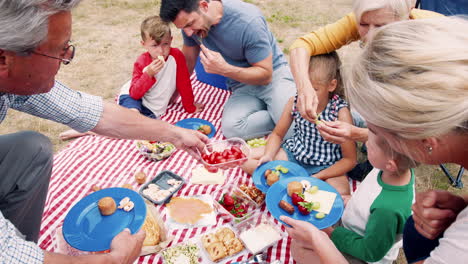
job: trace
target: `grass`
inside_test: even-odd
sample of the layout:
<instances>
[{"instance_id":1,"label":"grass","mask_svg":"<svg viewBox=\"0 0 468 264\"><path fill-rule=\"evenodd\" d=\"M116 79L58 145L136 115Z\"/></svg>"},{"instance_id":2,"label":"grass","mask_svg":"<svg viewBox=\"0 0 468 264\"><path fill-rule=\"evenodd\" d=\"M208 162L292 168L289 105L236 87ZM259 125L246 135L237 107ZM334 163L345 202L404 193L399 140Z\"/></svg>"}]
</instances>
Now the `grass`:
<instances>
[{"instance_id":1,"label":"grass","mask_svg":"<svg viewBox=\"0 0 468 264\"><path fill-rule=\"evenodd\" d=\"M141 22L145 17L158 14L160 1L140 0L89 0L82 2L78 8L73 11L73 34L72 38L77 48L76 57L70 65L63 66L56 78L74 89L101 96L108 101L112 101L122 85L130 78L134 61L143 50L140 45L139 28ZM351 0L245 0L260 7L285 54L289 54L288 48L296 38L321 26L335 21L351 11ZM18 112L10 109L6 119L0 127L0 135L22 130L33 130L43 133L52 140L56 152L64 148L68 142L63 142L58 139L58 134L67 129L65 126ZM416 186L417 190L440 189L448 190L458 193L464 192L450 186L446 178L438 167L424 165L417 168L416 173L417 177ZM358 47L356 42L340 49L339 53L345 65ZM173 46L181 48L182 40L179 31L172 26L174 39ZM406 263L404 257L400 257L397 263ZM452 170L456 171L459 166L449 165Z\"/></svg>"}]
</instances>

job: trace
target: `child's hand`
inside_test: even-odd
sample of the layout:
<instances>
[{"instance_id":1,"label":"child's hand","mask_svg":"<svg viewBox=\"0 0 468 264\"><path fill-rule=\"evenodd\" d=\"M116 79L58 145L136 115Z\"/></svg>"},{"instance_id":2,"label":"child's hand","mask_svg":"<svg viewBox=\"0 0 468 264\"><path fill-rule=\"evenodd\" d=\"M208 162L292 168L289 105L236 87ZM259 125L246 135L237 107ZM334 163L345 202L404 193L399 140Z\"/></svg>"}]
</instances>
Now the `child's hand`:
<instances>
[{"instance_id":1,"label":"child's hand","mask_svg":"<svg viewBox=\"0 0 468 264\"><path fill-rule=\"evenodd\" d=\"M266 163L271 161L274 159L269 155L266 154L262 156L259 160L257 165L259 166L263 164L264 163Z\"/></svg>"},{"instance_id":2,"label":"child's hand","mask_svg":"<svg viewBox=\"0 0 468 264\"><path fill-rule=\"evenodd\" d=\"M202 112L204 109L204 105L203 103L195 102L194 104L196 108L195 112L194 113Z\"/></svg>"},{"instance_id":3,"label":"child's hand","mask_svg":"<svg viewBox=\"0 0 468 264\"><path fill-rule=\"evenodd\" d=\"M164 64L165 63L158 59L154 59L148 66L147 65L143 71L149 76L152 77L158 73L159 73L162 68L163 68Z\"/></svg>"},{"instance_id":4,"label":"child's hand","mask_svg":"<svg viewBox=\"0 0 468 264\"><path fill-rule=\"evenodd\" d=\"M346 141L351 139L352 125L348 123L340 121L329 121L331 122L322 121L322 123L318 125L317 126L318 129L320 134L326 141L337 144L341 144L345 142Z\"/></svg>"}]
</instances>

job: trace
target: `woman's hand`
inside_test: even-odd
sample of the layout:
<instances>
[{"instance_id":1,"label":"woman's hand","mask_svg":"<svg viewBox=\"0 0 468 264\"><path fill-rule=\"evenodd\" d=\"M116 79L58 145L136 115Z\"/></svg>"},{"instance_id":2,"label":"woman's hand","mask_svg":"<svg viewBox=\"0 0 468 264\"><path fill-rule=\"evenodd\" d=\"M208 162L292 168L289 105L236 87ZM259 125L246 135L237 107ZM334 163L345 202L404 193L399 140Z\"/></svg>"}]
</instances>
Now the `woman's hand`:
<instances>
[{"instance_id":1,"label":"woman's hand","mask_svg":"<svg viewBox=\"0 0 468 264\"><path fill-rule=\"evenodd\" d=\"M350 140L352 135L352 129L353 125L345 122L339 121L331 121L329 122L325 121L321 121L317 127L321 135L326 141L337 144L341 144L348 140Z\"/></svg>"},{"instance_id":2,"label":"woman's hand","mask_svg":"<svg viewBox=\"0 0 468 264\"><path fill-rule=\"evenodd\" d=\"M447 191L430 190L432 191L421 192L416 194L416 200L412 207L413 213L413 218L415 223L415 227L418 232L425 237L431 239L435 239L449 227L454 221L459 212L464 209L467 205L464 199L460 196L455 195Z\"/></svg>"},{"instance_id":3,"label":"woman's hand","mask_svg":"<svg viewBox=\"0 0 468 264\"><path fill-rule=\"evenodd\" d=\"M286 227L286 230L293 240L300 246L304 248L313 250L320 258L321 263L331 263L335 264L344 263L348 263L341 253L335 246L326 233L316 228L315 226L308 222L293 219L284 215L279 218L285 223L292 227Z\"/></svg>"},{"instance_id":4,"label":"woman's hand","mask_svg":"<svg viewBox=\"0 0 468 264\"><path fill-rule=\"evenodd\" d=\"M298 89L298 94L296 107L302 117L311 122L315 122L317 115L316 113L318 105L318 99L315 90L312 85L309 79L301 81L303 87L299 91Z\"/></svg>"}]
</instances>

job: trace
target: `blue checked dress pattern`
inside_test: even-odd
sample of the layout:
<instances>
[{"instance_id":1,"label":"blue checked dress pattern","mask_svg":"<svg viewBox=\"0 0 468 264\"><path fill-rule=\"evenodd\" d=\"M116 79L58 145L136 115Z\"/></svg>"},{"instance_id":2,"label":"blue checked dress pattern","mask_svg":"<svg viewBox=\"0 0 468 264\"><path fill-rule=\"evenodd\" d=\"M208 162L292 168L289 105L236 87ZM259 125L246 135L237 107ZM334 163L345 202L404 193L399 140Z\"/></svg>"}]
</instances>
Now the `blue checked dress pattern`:
<instances>
[{"instance_id":1,"label":"blue checked dress pattern","mask_svg":"<svg viewBox=\"0 0 468 264\"><path fill-rule=\"evenodd\" d=\"M297 96L296 96L292 114L292 116L295 122L294 134L291 138L287 139L284 145L294 156L297 160L305 164L317 166L330 166L342 158L341 146L338 144L331 143L324 140L316 127L315 123L310 122L301 116L299 112L296 110ZM336 121L338 118L338 113L341 108L348 107L347 102L342 99L337 95L334 95L320 115L320 120L331 121Z\"/></svg>"}]
</instances>

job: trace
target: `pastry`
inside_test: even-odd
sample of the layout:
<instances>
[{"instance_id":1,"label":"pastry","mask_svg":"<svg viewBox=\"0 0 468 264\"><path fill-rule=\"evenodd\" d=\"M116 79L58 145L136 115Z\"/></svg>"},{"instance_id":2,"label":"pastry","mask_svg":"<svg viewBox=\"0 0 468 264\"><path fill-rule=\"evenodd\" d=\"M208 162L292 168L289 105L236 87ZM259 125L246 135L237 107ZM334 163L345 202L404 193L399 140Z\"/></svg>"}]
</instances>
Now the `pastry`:
<instances>
[{"instance_id":1,"label":"pastry","mask_svg":"<svg viewBox=\"0 0 468 264\"><path fill-rule=\"evenodd\" d=\"M111 215L116 211L117 207L115 202L113 198L109 197L103 197L105 198L101 198L98 202L98 208L101 214L107 216L107 215Z\"/></svg>"},{"instance_id":2,"label":"pastry","mask_svg":"<svg viewBox=\"0 0 468 264\"><path fill-rule=\"evenodd\" d=\"M279 180L279 175L275 173L270 173L267 177L267 185L271 186L273 184Z\"/></svg>"},{"instance_id":3,"label":"pastry","mask_svg":"<svg viewBox=\"0 0 468 264\"><path fill-rule=\"evenodd\" d=\"M270 173L271 175L272 171L269 169L267 169L264 174L264 177L267 178Z\"/></svg>"},{"instance_id":4,"label":"pastry","mask_svg":"<svg viewBox=\"0 0 468 264\"><path fill-rule=\"evenodd\" d=\"M140 172L136 172L134 176L135 179L138 184L142 184L145 183L146 179L146 174L142 171L138 171Z\"/></svg>"},{"instance_id":5,"label":"pastry","mask_svg":"<svg viewBox=\"0 0 468 264\"><path fill-rule=\"evenodd\" d=\"M202 241L203 246L206 248L210 245L214 243L220 242L216 236L216 235L212 233L213 234L209 234L203 235L201 239Z\"/></svg>"},{"instance_id":6,"label":"pastry","mask_svg":"<svg viewBox=\"0 0 468 264\"><path fill-rule=\"evenodd\" d=\"M293 193L302 193L303 187L301 183L297 181L291 181L293 182L289 182L287 186L287 192L290 197Z\"/></svg>"},{"instance_id":7,"label":"pastry","mask_svg":"<svg viewBox=\"0 0 468 264\"><path fill-rule=\"evenodd\" d=\"M221 242L217 242L209 245L206 249L211 260L215 262L227 256L227 254L226 250L224 246Z\"/></svg>"},{"instance_id":8,"label":"pastry","mask_svg":"<svg viewBox=\"0 0 468 264\"><path fill-rule=\"evenodd\" d=\"M244 247L241 241L237 238L233 238L225 242L224 243L225 246L229 256L231 256L243 250L244 248Z\"/></svg>"},{"instance_id":9,"label":"pastry","mask_svg":"<svg viewBox=\"0 0 468 264\"><path fill-rule=\"evenodd\" d=\"M223 242L224 243L227 241L232 239L235 238L235 234L230 228L224 227L222 228L216 232L216 236L218 239L218 240Z\"/></svg>"},{"instance_id":10,"label":"pastry","mask_svg":"<svg viewBox=\"0 0 468 264\"><path fill-rule=\"evenodd\" d=\"M209 135L212 131L211 127L208 125L202 125L198 128L198 132L199 131L206 135Z\"/></svg>"},{"instance_id":11,"label":"pastry","mask_svg":"<svg viewBox=\"0 0 468 264\"><path fill-rule=\"evenodd\" d=\"M146 233L146 235L145 239L143 243L143 246L154 246L160 243L160 228L153 216L151 212L147 212L147 213L143 227Z\"/></svg>"}]
</instances>

